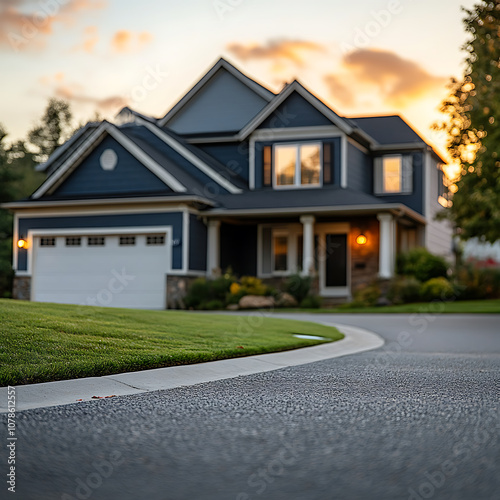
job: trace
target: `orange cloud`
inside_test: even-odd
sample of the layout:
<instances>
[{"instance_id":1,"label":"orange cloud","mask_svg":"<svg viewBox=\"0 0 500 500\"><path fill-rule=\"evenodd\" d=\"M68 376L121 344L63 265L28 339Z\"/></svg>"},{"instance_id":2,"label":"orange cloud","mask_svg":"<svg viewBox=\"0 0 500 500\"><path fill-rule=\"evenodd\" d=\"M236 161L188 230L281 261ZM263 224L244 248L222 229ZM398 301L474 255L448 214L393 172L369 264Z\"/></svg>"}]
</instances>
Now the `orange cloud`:
<instances>
[{"instance_id":1,"label":"orange cloud","mask_svg":"<svg viewBox=\"0 0 500 500\"><path fill-rule=\"evenodd\" d=\"M309 52L324 52L325 48L321 45L314 42L301 40L272 40L263 45L255 44L244 45L237 43L229 44L226 49L236 57L244 61L251 60L271 60L280 69L283 61L291 62L298 66L303 66L305 53Z\"/></svg>"},{"instance_id":2,"label":"orange cloud","mask_svg":"<svg viewBox=\"0 0 500 500\"><path fill-rule=\"evenodd\" d=\"M335 101L341 103L345 106L350 107L354 107L356 99L351 86L344 84L344 78L331 74L324 76L324 80L329 89L331 94Z\"/></svg>"},{"instance_id":3,"label":"orange cloud","mask_svg":"<svg viewBox=\"0 0 500 500\"><path fill-rule=\"evenodd\" d=\"M81 44L74 47L74 50L82 50L88 53L93 53L96 45L99 41L99 36L97 27L93 26L90 26L84 29L84 40Z\"/></svg>"},{"instance_id":4,"label":"orange cloud","mask_svg":"<svg viewBox=\"0 0 500 500\"><path fill-rule=\"evenodd\" d=\"M30 0L3 0L0 4L0 47L9 46L16 51L43 47L47 39L53 32L54 24L59 23L70 26L80 12L101 9L106 5L105 0L67 0L63 2L43 2L37 3Z\"/></svg>"},{"instance_id":5,"label":"orange cloud","mask_svg":"<svg viewBox=\"0 0 500 500\"><path fill-rule=\"evenodd\" d=\"M65 84L57 85L54 91L55 95L60 98L76 103L95 105L99 109L105 111L115 110L125 106L129 103L126 98L117 95L104 98L99 98L90 96L83 93L80 85L76 84L71 85Z\"/></svg>"},{"instance_id":6,"label":"orange cloud","mask_svg":"<svg viewBox=\"0 0 500 500\"><path fill-rule=\"evenodd\" d=\"M149 32L134 33L128 30L118 30L114 35L111 41L111 45L114 52L118 53L122 53L134 51L140 49L145 45L152 41L153 37Z\"/></svg>"},{"instance_id":7,"label":"orange cloud","mask_svg":"<svg viewBox=\"0 0 500 500\"><path fill-rule=\"evenodd\" d=\"M400 106L411 100L421 97L430 92L443 87L447 83L448 78L432 75L419 65L413 61L405 59L393 52L369 49L359 49L344 56L343 65L352 75L354 80L363 83L369 84L377 89L382 99L389 105Z\"/></svg>"}]
</instances>

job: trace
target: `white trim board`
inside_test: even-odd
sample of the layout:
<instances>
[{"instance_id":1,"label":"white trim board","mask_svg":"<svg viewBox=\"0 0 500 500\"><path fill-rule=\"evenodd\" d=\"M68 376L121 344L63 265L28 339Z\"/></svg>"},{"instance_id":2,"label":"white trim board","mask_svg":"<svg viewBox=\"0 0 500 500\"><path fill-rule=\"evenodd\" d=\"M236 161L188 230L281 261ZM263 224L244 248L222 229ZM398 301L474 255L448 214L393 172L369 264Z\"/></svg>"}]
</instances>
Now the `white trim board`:
<instances>
[{"instance_id":1,"label":"white trim board","mask_svg":"<svg viewBox=\"0 0 500 500\"><path fill-rule=\"evenodd\" d=\"M245 140L260 125L294 92L296 92L307 101L335 125L345 133L350 134L354 130L347 122L334 112L320 100L303 87L300 83L295 80L289 85L277 96L242 129L238 135L239 140Z\"/></svg>"}]
</instances>

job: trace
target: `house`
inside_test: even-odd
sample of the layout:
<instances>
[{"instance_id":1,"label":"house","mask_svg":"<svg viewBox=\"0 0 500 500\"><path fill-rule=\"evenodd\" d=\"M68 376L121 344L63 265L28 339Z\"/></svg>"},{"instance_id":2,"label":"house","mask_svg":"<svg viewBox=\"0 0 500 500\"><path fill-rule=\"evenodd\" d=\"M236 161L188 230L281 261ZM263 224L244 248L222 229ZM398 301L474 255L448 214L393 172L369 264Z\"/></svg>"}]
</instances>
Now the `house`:
<instances>
[{"instance_id":1,"label":"house","mask_svg":"<svg viewBox=\"0 0 500 500\"><path fill-rule=\"evenodd\" d=\"M176 307L191 282L199 276L213 276L229 267L238 275L255 275L274 284L295 271L313 275L317 293L331 301L346 301L359 286L378 277L392 278L397 253L420 245L443 256L451 256L451 230L447 223L434 221L443 189L442 159L400 116L342 118L295 80L276 95L221 58L163 118L154 120L125 107L114 122L88 123L54 153L42 167L48 178L28 199L4 205L14 213L14 297L36 301L144 308Z\"/></svg>"}]
</instances>

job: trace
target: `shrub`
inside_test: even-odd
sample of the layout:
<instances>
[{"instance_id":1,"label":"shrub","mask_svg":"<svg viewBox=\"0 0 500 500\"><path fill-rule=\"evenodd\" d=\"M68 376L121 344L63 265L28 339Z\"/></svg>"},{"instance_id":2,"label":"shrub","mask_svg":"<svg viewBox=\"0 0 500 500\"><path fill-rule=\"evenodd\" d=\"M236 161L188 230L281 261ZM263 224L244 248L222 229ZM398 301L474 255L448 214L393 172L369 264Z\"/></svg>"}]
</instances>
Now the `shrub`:
<instances>
[{"instance_id":1,"label":"shrub","mask_svg":"<svg viewBox=\"0 0 500 500\"><path fill-rule=\"evenodd\" d=\"M233 279L227 276L222 276L212 280L208 280L204 278L199 278L194 281L190 287L184 299L185 307L198 309L205 308L207 304L213 301L217 301L221 304L221 308L223 308L227 296Z\"/></svg>"},{"instance_id":2,"label":"shrub","mask_svg":"<svg viewBox=\"0 0 500 500\"><path fill-rule=\"evenodd\" d=\"M223 302L219 300L212 300L208 301L205 301L200 304L199 309L206 310L217 310L224 309L225 306Z\"/></svg>"},{"instance_id":3,"label":"shrub","mask_svg":"<svg viewBox=\"0 0 500 500\"><path fill-rule=\"evenodd\" d=\"M268 294L268 287L262 283L262 280L255 277L249 276L244 276L240 279L241 287L246 289L247 295L253 295L264 296Z\"/></svg>"},{"instance_id":4,"label":"shrub","mask_svg":"<svg viewBox=\"0 0 500 500\"><path fill-rule=\"evenodd\" d=\"M187 308L198 308L201 303L209 299L210 293L210 289L208 281L204 278L198 278L191 284L185 297L184 302Z\"/></svg>"},{"instance_id":5,"label":"shrub","mask_svg":"<svg viewBox=\"0 0 500 500\"><path fill-rule=\"evenodd\" d=\"M401 276L393 279L390 284L387 293L387 299L394 304L417 302L421 299L421 282L412 276Z\"/></svg>"},{"instance_id":6,"label":"shrub","mask_svg":"<svg viewBox=\"0 0 500 500\"><path fill-rule=\"evenodd\" d=\"M460 300L470 300L490 298L500 298L500 269L490 269L480 268L470 264L466 264L457 269L455 277L455 284Z\"/></svg>"},{"instance_id":7,"label":"shrub","mask_svg":"<svg viewBox=\"0 0 500 500\"><path fill-rule=\"evenodd\" d=\"M439 256L434 255L424 248L416 248L406 253L400 254L397 259L397 275L414 276L418 281L425 282L433 278L442 277L447 277L448 265L445 259Z\"/></svg>"},{"instance_id":8,"label":"shrub","mask_svg":"<svg viewBox=\"0 0 500 500\"><path fill-rule=\"evenodd\" d=\"M284 287L286 292L292 295L296 299L299 304L307 297L310 291L312 279L311 276L303 276L299 274L292 274L286 281Z\"/></svg>"},{"instance_id":9,"label":"shrub","mask_svg":"<svg viewBox=\"0 0 500 500\"><path fill-rule=\"evenodd\" d=\"M453 286L446 278L442 277L433 278L425 282L421 287L421 296L423 300L429 301L438 299L443 301L452 299L455 295L455 291Z\"/></svg>"},{"instance_id":10,"label":"shrub","mask_svg":"<svg viewBox=\"0 0 500 500\"><path fill-rule=\"evenodd\" d=\"M357 290L354 294L354 299L350 305L354 307L368 307L376 305L381 296L381 291L379 286L376 282L368 285L364 285Z\"/></svg>"},{"instance_id":11,"label":"shrub","mask_svg":"<svg viewBox=\"0 0 500 500\"><path fill-rule=\"evenodd\" d=\"M311 308L315 309L320 308L322 304L322 300L319 296L313 295L308 295L301 301L300 306L302 308Z\"/></svg>"}]
</instances>

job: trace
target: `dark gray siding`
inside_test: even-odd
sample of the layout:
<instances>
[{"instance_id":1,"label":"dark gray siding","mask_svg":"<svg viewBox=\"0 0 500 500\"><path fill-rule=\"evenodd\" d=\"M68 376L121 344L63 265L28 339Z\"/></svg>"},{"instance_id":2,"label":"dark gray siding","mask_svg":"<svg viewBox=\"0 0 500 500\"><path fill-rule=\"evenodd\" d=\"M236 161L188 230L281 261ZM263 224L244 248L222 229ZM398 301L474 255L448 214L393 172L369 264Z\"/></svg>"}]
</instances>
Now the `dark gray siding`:
<instances>
[{"instance_id":1,"label":"dark gray siding","mask_svg":"<svg viewBox=\"0 0 500 500\"><path fill-rule=\"evenodd\" d=\"M328 119L300 95L294 91L258 128L281 128L294 127L317 126L331 126L332 122Z\"/></svg>"},{"instance_id":2,"label":"dark gray siding","mask_svg":"<svg viewBox=\"0 0 500 500\"><path fill-rule=\"evenodd\" d=\"M223 223L220 230L221 268L224 272L229 266L237 276L249 275L254 276L257 274L257 226L247 225L238 226Z\"/></svg>"},{"instance_id":3,"label":"dark gray siding","mask_svg":"<svg viewBox=\"0 0 500 500\"><path fill-rule=\"evenodd\" d=\"M18 227L19 235L23 236L27 236L28 230L39 229L82 229L82 231L89 228L120 227L126 228L131 227L172 226L173 231L172 238L182 243L172 248L172 269L182 269L182 247L183 243L182 232L183 225L182 221L182 213L174 212L176 213L154 213L92 216L50 217L44 218L20 218ZM18 253L18 271L27 271L27 251L22 249L17 249Z\"/></svg>"},{"instance_id":4,"label":"dark gray siding","mask_svg":"<svg viewBox=\"0 0 500 500\"><path fill-rule=\"evenodd\" d=\"M248 142L243 142L241 143L232 143L210 144L203 145L197 144L198 147L243 178L248 182L249 176L249 147Z\"/></svg>"},{"instance_id":5,"label":"dark gray siding","mask_svg":"<svg viewBox=\"0 0 500 500\"><path fill-rule=\"evenodd\" d=\"M423 153L412 153L413 163L413 193L409 194L380 195L376 195L376 197L384 201L392 203L402 203L419 213L424 215L424 199L423 195L424 189L424 178Z\"/></svg>"},{"instance_id":6,"label":"dark gray siding","mask_svg":"<svg viewBox=\"0 0 500 500\"><path fill-rule=\"evenodd\" d=\"M207 227L196 215L190 214L189 237L189 269L197 271L205 271L207 264Z\"/></svg>"},{"instance_id":7,"label":"dark gray siding","mask_svg":"<svg viewBox=\"0 0 500 500\"><path fill-rule=\"evenodd\" d=\"M370 194L373 192L373 162L370 156L364 153L350 143L348 143L347 178L348 176L348 187L352 189Z\"/></svg>"},{"instance_id":8,"label":"dark gray siding","mask_svg":"<svg viewBox=\"0 0 500 500\"><path fill-rule=\"evenodd\" d=\"M172 191L156 176L152 173L124 148L112 138L108 136L90 154L62 184L55 192L55 196L101 195L143 193L158 193L163 192L167 193ZM115 168L109 171L103 170L100 165L100 156L107 149L111 149L117 154L118 162Z\"/></svg>"},{"instance_id":9,"label":"dark gray siding","mask_svg":"<svg viewBox=\"0 0 500 500\"><path fill-rule=\"evenodd\" d=\"M326 139L325 138L317 139L311 138L303 142L319 142L324 143L328 142L332 145L333 173L333 185L340 185L341 169L341 157L342 153L341 148L341 140L339 136L334 138ZM295 143L302 142L295 140L293 141L263 141L255 143L255 188L258 189L263 187L263 150L264 146L276 144Z\"/></svg>"}]
</instances>

